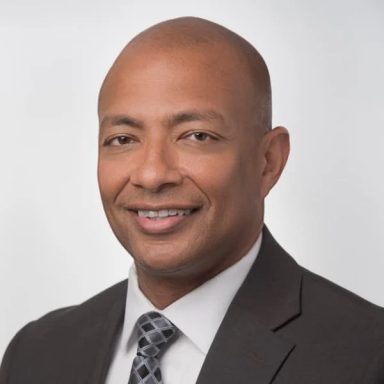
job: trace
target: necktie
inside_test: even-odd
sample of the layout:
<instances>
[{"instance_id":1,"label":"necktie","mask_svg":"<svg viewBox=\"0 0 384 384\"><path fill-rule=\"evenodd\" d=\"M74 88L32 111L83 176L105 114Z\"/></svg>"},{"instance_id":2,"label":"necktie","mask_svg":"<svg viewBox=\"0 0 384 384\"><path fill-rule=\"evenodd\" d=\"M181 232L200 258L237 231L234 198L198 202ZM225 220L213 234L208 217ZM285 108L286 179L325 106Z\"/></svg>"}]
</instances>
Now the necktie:
<instances>
[{"instance_id":1,"label":"necktie","mask_svg":"<svg viewBox=\"0 0 384 384\"><path fill-rule=\"evenodd\" d=\"M158 355L165 345L175 336L177 329L166 317L159 313L155 312L148 312L140 317L137 322L136 325L138 329L138 343L137 354L133 362L130 378L128 384L163 384Z\"/></svg>"}]
</instances>

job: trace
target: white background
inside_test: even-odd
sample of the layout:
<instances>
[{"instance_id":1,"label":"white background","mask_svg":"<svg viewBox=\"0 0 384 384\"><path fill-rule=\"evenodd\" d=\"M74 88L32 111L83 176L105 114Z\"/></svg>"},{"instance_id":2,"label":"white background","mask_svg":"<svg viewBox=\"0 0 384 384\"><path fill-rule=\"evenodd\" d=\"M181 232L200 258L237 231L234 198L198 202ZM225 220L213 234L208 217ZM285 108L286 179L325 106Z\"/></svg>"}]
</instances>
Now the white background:
<instances>
[{"instance_id":1,"label":"white background","mask_svg":"<svg viewBox=\"0 0 384 384\"><path fill-rule=\"evenodd\" d=\"M143 29L159 21L183 15L201 16L220 23L237 32L259 48L270 68L274 95L274 125L285 125L291 133L292 152L285 173L267 200L266 222L277 240L304 266L380 305L384 305L384 201L384 1L380 0L259 0L129 1L65 0L0 0L0 343L0 359L11 338L21 326L53 309L78 303L126 277L131 259L114 238L103 213L96 180L97 132L96 104L98 91L104 76L115 58L128 40Z\"/></svg>"}]
</instances>

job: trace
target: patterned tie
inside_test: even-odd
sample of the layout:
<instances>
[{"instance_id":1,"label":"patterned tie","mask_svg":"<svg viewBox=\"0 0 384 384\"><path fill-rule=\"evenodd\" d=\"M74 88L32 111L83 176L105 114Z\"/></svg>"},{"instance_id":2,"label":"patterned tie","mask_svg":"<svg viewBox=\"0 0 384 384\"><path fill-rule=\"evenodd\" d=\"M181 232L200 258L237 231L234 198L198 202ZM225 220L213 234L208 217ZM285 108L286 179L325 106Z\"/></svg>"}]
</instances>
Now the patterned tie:
<instances>
[{"instance_id":1,"label":"patterned tie","mask_svg":"<svg viewBox=\"0 0 384 384\"><path fill-rule=\"evenodd\" d=\"M134 360L128 384L163 384L158 355L164 346L175 336L177 329L166 317L159 313L155 312L148 312L139 318L136 325L138 329L138 344L137 355Z\"/></svg>"}]
</instances>

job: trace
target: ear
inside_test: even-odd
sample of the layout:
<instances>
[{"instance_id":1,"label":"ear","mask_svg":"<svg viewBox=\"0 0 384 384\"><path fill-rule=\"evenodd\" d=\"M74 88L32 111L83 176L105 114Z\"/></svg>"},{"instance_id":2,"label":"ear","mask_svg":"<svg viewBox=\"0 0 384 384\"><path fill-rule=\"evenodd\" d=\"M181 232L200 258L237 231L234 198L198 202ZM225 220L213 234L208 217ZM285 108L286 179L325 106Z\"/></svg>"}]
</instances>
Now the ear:
<instances>
[{"instance_id":1,"label":"ear","mask_svg":"<svg viewBox=\"0 0 384 384\"><path fill-rule=\"evenodd\" d=\"M286 128L279 126L264 134L261 143L262 166L261 187L260 191L262 200L264 199L279 179L287 162L290 150L290 144L289 133Z\"/></svg>"}]
</instances>

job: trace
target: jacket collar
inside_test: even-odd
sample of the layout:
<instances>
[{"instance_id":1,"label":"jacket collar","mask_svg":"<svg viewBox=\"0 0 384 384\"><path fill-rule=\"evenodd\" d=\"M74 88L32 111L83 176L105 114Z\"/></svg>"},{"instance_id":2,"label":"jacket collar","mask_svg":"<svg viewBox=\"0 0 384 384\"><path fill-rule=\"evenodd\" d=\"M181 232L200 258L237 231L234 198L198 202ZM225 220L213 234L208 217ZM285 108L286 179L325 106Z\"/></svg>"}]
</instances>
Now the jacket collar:
<instances>
[{"instance_id":1,"label":"jacket collar","mask_svg":"<svg viewBox=\"0 0 384 384\"><path fill-rule=\"evenodd\" d=\"M301 313L301 292L302 270L295 261L275 240L266 226L264 224L263 233L263 241L261 246L260 253L243 284L239 290L233 302L233 306L246 311L254 320L274 331Z\"/></svg>"}]
</instances>

